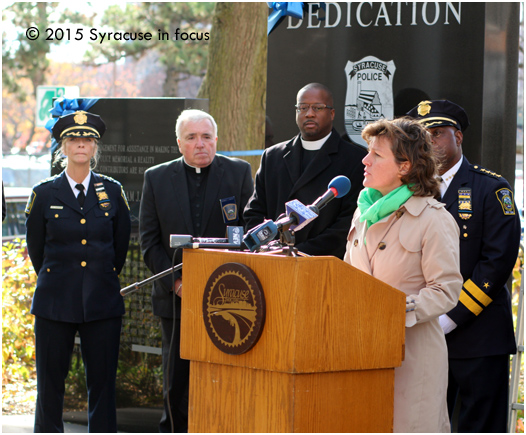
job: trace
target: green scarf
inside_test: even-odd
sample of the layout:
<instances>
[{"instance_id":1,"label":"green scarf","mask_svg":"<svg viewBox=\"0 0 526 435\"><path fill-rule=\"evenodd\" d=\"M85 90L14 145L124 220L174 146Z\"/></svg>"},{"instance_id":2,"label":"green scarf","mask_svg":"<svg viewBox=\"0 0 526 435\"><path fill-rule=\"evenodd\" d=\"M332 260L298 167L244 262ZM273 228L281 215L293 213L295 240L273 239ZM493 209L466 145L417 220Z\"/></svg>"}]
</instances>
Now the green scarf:
<instances>
[{"instance_id":1,"label":"green scarf","mask_svg":"<svg viewBox=\"0 0 526 435\"><path fill-rule=\"evenodd\" d=\"M365 188L360 192L358 200L358 207L361 213L360 222L367 221L367 227L369 227L395 211L411 197L414 193L409 189L408 185L403 185L384 196L377 190L370 188Z\"/></svg>"}]
</instances>

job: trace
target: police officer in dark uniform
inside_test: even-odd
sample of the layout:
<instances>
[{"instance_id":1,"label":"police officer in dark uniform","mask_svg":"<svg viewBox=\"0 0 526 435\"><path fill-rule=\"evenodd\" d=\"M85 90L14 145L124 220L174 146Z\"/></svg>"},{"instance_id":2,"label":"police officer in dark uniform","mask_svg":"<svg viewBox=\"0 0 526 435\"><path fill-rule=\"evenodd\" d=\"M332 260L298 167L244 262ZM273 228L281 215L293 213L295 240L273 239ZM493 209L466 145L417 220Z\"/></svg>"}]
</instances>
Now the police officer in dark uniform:
<instances>
[{"instance_id":1,"label":"police officer in dark uniform","mask_svg":"<svg viewBox=\"0 0 526 435\"><path fill-rule=\"evenodd\" d=\"M520 223L510 186L503 177L478 165L471 165L462 154L463 133L469 125L467 114L460 106L447 100L423 101L409 112L409 116L419 119L428 128L442 165L440 173L442 201L458 223L460 230L460 265L464 283L457 306L439 320L446 335L449 357L448 408L451 419L457 399L461 401L457 432L507 432L509 369L509 355L517 352L513 328L510 295L506 283L516 262L520 240Z\"/></svg>"},{"instance_id":2,"label":"police officer in dark uniform","mask_svg":"<svg viewBox=\"0 0 526 435\"><path fill-rule=\"evenodd\" d=\"M38 277L31 310L35 317L36 364L37 372L37 399L34 432L64 432L62 419L65 382L68 373L76 332L80 334L80 346L85 367L88 398L89 432L116 432L115 386L122 316L124 312L124 304L120 293L119 274L126 259L131 227L128 205L121 185L115 180L91 171L91 164L96 161L99 140L105 131L105 124L98 115L82 111L59 117L52 129L53 138L61 143L57 155L65 156L65 170L60 174L45 180L34 186L26 208L26 220L28 252Z\"/></svg>"}]
</instances>

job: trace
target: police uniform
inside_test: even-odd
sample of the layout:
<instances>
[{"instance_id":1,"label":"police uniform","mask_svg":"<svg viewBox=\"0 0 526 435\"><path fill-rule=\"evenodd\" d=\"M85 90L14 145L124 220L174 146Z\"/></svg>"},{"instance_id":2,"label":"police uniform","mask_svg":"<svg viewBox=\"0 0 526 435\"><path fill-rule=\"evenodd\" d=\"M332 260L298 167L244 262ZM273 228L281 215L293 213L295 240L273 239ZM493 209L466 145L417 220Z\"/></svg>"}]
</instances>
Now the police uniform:
<instances>
[{"instance_id":1,"label":"police uniform","mask_svg":"<svg viewBox=\"0 0 526 435\"><path fill-rule=\"evenodd\" d=\"M442 199L448 210L454 217L460 229L460 268L464 281L458 305L446 315L458 326L446 335L449 357L448 405L451 418L458 396L461 401L457 432L505 432L507 428L509 369L509 355L516 352L510 297L506 284L517 258L520 239L520 223L510 186L503 177L478 165L471 165L463 155L461 166L454 176ZM466 114L461 107L446 101L425 101L407 114L421 120L428 127L454 124L447 121L457 122L456 128L463 130L469 125ZM424 103L429 107L421 111Z\"/></svg>"},{"instance_id":2,"label":"police uniform","mask_svg":"<svg viewBox=\"0 0 526 435\"><path fill-rule=\"evenodd\" d=\"M31 310L35 317L37 381L37 402L35 420L35 432L64 432L62 416L63 408L64 382L68 372L76 332L80 334L82 355L85 366L88 392L89 432L116 432L115 383L120 337L121 317L124 313L124 304L120 292L119 274L126 259L131 226L128 205L121 185L116 180L92 172L82 208L71 187L64 171L35 185L26 208L26 220L28 252L38 277ZM104 130L99 121L93 122L93 114L77 112L60 118L53 128L53 133L58 139L79 135L98 138Z\"/></svg>"}]
</instances>

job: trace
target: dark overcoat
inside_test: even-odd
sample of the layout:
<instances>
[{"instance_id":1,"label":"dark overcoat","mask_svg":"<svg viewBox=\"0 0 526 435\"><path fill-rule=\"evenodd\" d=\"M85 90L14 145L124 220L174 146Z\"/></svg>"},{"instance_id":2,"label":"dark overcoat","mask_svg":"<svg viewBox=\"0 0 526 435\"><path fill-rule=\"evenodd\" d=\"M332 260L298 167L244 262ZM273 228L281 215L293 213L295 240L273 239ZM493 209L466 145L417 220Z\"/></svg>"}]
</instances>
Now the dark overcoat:
<instances>
[{"instance_id":1,"label":"dark overcoat","mask_svg":"<svg viewBox=\"0 0 526 435\"><path fill-rule=\"evenodd\" d=\"M363 147L347 142L333 129L330 136L303 173L301 173L301 158L302 146L300 134L290 141L277 144L265 150L262 157L260 167L256 174L254 194L250 199L245 210L246 232L268 219L275 220L285 211L285 203L296 198L305 205L310 205L327 190L329 184L334 177L341 175L348 177L351 182L351 190L345 197L334 199L320 211L319 217L302 229L295 233L296 245L299 251L312 255L332 255L343 259L346 247L346 239L349 231L359 192L363 189L364 166L362 160L368 152Z\"/></svg>"},{"instance_id":2,"label":"dark overcoat","mask_svg":"<svg viewBox=\"0 0 526 435\"><path fill-rule=\"evenodd\" d=\"M175 160L152 167L145 172L143 190L140 208L140 221L139 226L141 250L146 264L152 273L156 274L171 268L175 249L170 248L170 234L180 234L196 236L191 214L188 184L182 157ZM201 223L201 237L225 238L227 226L243 226L244 222L241 213L253 191L253 183L250 164L242 160L216 155L211 163L208 176ZM153 311L156 316L173 318L173 304L172 281L182 275L178 273L173 277L169 275L154 282L152 297ZM220 200L235 196L237 208L237 219L224 223ZM180 318L180 298L176 298L176 318ZM182 261L182 250L179 250L175 260L176 265Z\"/></svg>"}]
</instances>

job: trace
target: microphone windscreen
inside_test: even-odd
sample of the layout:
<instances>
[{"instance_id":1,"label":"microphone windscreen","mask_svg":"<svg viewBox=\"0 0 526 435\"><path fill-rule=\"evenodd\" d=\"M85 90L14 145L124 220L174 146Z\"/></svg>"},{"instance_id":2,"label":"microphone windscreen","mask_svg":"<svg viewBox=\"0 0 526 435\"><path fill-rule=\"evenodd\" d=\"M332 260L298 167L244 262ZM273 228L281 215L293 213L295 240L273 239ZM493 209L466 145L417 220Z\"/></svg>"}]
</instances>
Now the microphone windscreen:
<instances>
[{"instance_id":1,"label":"microphone windscreen","mask_svg":"<svg viewBox=\"0 0 526 435\"><path fill-rule=\"evenodd\" d=\"M336 198L339 198L344 196L349 192L351 187L351 183L349 179L347 177L343 176L338 176L334 178L333 178L329 184L328 187L329 189L333 188L336 189L337 193Z\"/></svg>"}]
</instances>

